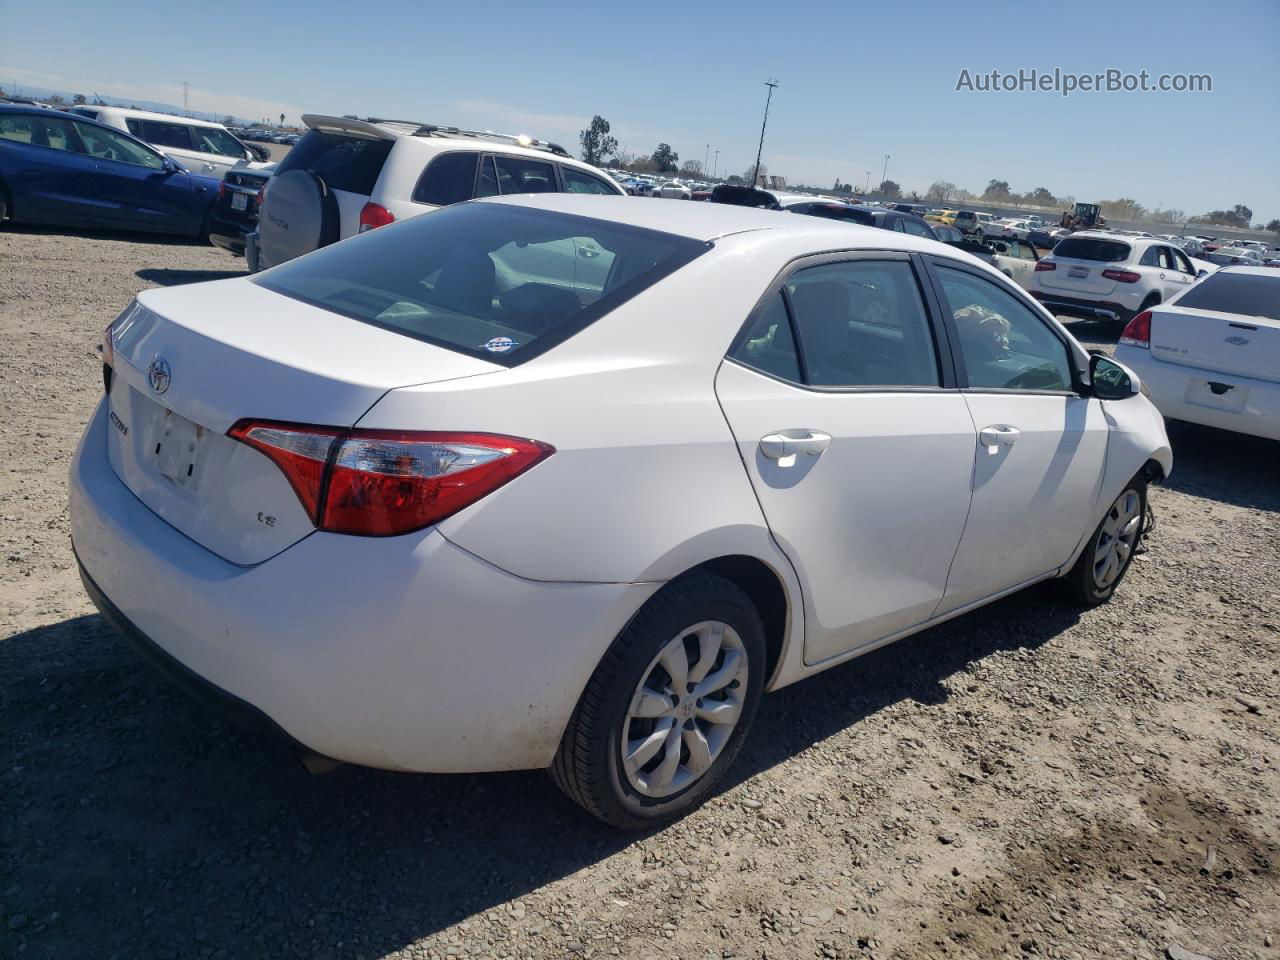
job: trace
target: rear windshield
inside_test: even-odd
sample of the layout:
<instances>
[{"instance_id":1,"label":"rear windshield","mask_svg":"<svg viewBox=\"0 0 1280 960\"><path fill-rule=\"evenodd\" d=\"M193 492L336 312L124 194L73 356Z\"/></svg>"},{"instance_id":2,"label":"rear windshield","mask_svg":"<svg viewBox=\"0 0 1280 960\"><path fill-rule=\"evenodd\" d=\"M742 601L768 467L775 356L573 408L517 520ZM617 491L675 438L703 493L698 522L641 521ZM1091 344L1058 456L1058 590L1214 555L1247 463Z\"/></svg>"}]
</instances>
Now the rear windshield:
<instances>
[{"instance_id":1,"label":"rear windshield","mask_svg":"<svg viewBox=\"0 0 1280 960\"><path fill-rule=\"evenodd\" d=\"M1053 251L1054 256L1058 257L1105 262L1122 262L1128 259L1131 247L1126 243L1107 239L1067 237L1059 241Z\"/></svg>"},{"instance_id":2,"label":"rear windshield","mask_svg":"<svg viewBox=\"0 0 1280 960\"><path fill-rule=\"evenodd\" d=\"M277 168L277 175L296 169L306 170L324 181L330 188L365 195L371 194L393 145L393 141L340 135L312 130L305 135L286 155Z\"/></svg>"},{"instance_id":3,"label":"rear windshield","mask_svg":"<svg viewBox=\"0 0 1280 960\"><path fill-rule=\"evenodd\" d=\"M252 278L266 289L387 330L512 367L557 345L708 249L708 243L595 219L495 203L473 202L443 208L317 251Z\"/></svg>"},{"instance_id":4,"label":"rear windshield","mask_svg":"<svg viewBox=\"0 0 1280 960\"><path fill-rule=\"evenodd\" d=\"M1243 273L1227 270L1211 274L1190 288L1177 302L1177 306L1201 309L1280 320L1280 271L1274 276Z\"/></svg>"}]
</instances>

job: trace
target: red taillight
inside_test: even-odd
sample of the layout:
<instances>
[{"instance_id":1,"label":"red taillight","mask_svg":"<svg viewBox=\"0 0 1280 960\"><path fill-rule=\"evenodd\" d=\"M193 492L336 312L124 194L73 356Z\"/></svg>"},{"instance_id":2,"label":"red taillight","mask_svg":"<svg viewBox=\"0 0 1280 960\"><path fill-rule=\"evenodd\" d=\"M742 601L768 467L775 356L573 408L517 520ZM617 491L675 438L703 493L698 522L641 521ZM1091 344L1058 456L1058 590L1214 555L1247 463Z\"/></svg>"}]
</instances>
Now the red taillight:
<instances>
[{"instance_id":1,"label":"red taillight","mask_svg":"<svg viewBox=\"0 0 1280 960\"><path fill-rule=\"evenodd\" d=\"M1035 272L1050 271L1056 270L1056 263L1048 260L1038 260L1034 269Z\"/></svg>"},{"instance_id":2,"label":"red taillight","mask_svg":"<svg viewBox=\"0 0 1280 960\"><path fill-rule=\"evenodd\" d=\"M384 207L371 201L363 206L359 218L359 232L361 233L393 223L395 219L394 215Z\"/></svg>"},{"instance_id":3,"label":"red taillight","mask_svg":"<svg viewBox=\"0 0 1280 960\"><path fill-rule=\"evenodd\" d=\"M555 451L549 445L519 438L483 433L421 432L357 430L241 420L229 434L263 452L283 471L315 525L325 531L370 536L401 534L434 525L499 488Z\"/></svg>"},{"instance_id":4,"label":"red taillight","mask_svg":"<svg viewBox=\"0 0 1280 960\"><path fill-rule=\"evenodd\" d=\"M226 189L225 180L219 180L218 197L219 201L224 197L226 193Z\"/></svg>"},{"instance_id":5,"label":"red taillight","mask_svg":"<svg viewBox=\"0 0 1280 960\"><path fill-rule=\"evenodd\" d=\"M1104 269L1101 274L1104 277L1118 282L1127 283L1136 283L1141 279L1141 275L1135 272L1113 269Z\"/></svg>"},{"instance_id":6,"label":"red taillight","mask_svg":"<svg viewBox=\"0 0 1280 960\"><path fill-rule=\"evenodd\" d=\"M1122 332L1119 343L1131 346L1148 349L1150 345L1150 333L1152 317L1152 311L1146 310L1138 314L1127 324Z\"/></svg>"}]
</instances>

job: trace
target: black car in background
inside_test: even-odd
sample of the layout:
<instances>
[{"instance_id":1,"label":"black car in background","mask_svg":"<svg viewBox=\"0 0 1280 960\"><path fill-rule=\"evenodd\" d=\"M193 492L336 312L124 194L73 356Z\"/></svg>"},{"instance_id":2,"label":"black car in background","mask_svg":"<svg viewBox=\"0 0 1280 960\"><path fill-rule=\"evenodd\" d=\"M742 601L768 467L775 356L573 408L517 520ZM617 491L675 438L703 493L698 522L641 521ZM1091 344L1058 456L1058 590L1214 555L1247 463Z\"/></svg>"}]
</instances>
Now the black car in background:
<instances>
[{"instance_id":1,"label":"black car in background","mask_svg":"<svg viewBox=\"0 0 1280 960\"><path fill-rule=\"evenodd\" d=\"M236 256L244 256L247 235L257 228L262 192L271 174L272 170L254 169L232 169L225 174L209 219L209 239L212 244L228 251Z\"/></svg>"}]
</instances>

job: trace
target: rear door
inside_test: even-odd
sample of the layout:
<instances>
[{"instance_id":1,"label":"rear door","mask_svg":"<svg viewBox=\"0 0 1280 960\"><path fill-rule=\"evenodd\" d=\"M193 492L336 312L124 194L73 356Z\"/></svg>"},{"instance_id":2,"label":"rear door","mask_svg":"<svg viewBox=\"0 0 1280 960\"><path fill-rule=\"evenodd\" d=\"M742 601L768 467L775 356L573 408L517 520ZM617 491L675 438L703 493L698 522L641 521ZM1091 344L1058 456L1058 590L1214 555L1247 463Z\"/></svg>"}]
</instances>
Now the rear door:
<instances>
[{"instance_id":1,"label":"rear door","mask_svg":"<svg viewBox=\"0 0 1280 960\"><path fill-rule=\"evenodd\" d=\"M87 154L70 121L49 110L48 115L32 113L0 113L0 149L12 156L9 188L16 200L16 214L26 220L75 226L98 225L110 222L108 214L96 192L93 178L95 164Z\"/></svg>"},{"instance_id":2,"label":"rear door","mask_svg":"<svg viewBox=\"0 0 1280 960\"><path fill-rule=\"evenodd\" d=\"M916 266L906 254L836 254L802 262L775 283L749 321L716 377L716 391L773 535L795 567L805 591L805 662L816 663L924 622L940 602L969 504L975 445L974 426L962 395L954 388L946 342L934 334Z\"/></svg>"},{"instance_id":3,"label":"rear door","mask_svg":"<svg viewBox=\"0 0 1280 960\"><path fill-rule=\"evenodd\" d=\"M960 380L976 433L972 504L939 613L955 610L1053 571L1068 560L1084 535L1100 488L1109 433L1100 401L1081 396L1076 389L1071 352L1063 336L1017 293L984 273L957 261L931 260L933 278L950 324Z\"/></svg>"}]
</instances>

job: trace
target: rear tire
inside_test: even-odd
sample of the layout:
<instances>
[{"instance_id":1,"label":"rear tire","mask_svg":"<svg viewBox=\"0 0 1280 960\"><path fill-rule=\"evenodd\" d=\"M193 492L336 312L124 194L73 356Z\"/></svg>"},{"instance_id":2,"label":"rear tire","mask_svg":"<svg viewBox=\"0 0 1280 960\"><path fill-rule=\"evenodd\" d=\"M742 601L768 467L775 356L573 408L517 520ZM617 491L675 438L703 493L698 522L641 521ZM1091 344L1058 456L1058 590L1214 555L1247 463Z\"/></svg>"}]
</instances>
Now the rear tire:
<instances>
[{"instance_id":1,"label":"rear tire","mask_svg":"<svg viewBox=\"0 0 1280 960\"><path fill-rule=\"evenodd\" d=\"M1109 601L1127 572L1145 529L1147 486L1140 478L1129 482L1113 503L1087 543L1077 561L1061 583L1069 598L1087 608Z\"/></svg>"},{"instance_id":2,"label":"rear tire","mask_svg":"<svg viewBox=\"0 0 1280 960\"><path fill-rule=\"evenodd\" d=\"M706 799L735 758L750 727L762 693L766 663L764 628L758 612L746 594L733 583L709 573L696 573L667 584L646 603L610 646L588 683L566 729L549 775L567 796L597 818L619 828L638 831L688 813Z\"/></svg>"}]
</instances>

